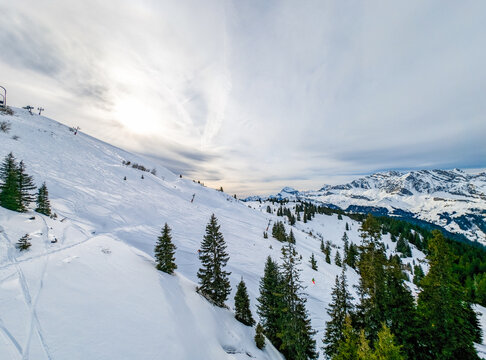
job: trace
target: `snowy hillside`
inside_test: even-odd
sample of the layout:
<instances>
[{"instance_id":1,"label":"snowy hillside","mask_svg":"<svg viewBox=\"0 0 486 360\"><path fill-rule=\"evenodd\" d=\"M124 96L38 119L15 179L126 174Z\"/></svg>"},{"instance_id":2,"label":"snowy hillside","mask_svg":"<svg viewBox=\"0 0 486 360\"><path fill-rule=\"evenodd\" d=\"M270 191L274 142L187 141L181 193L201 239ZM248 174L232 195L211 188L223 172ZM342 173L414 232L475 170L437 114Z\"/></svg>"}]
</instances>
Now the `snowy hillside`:
<instances>
[{"instance_id":1,"label":"snowy hillside","mask_svg":"<svg viewBox=\"0 0 486 360\"><path fill-rule=\"evenodd\" d=\"M197 253L210 215L214 213L218 219L228 247L232 292L227 303L231 309L237 284L243 276L250 294L252 314L256 317L256 297L266 258L280 259L281 243L270 237L264 240L263 233L279 217L265 212L258 202L245 203L172 173L155 161L121 150L79 132L76 136L69 128L45 117L30 114L22 109L15 109L14 116L0 115L0 121L10 121L11 129L8 133L0 132L0 155L3 159L9 152L23 162L38 186L46 182L53 210L59 217L52 219L30 211L21 214L0 208L0 359L280 359L281 355L267 343L264 351L258 350L253 342L254 329L236 322L231 311L214 307L195 292L199 262ZM328 316L325 310L331 299L331 287L342 268L325 262L319 248L321 239L330 240L333 246L332 257L344 247L341 238L348 222L350 242L359 243L359 223L347 218L340 220L335 216L317 215L310 223L297 222L293 229L298 253L302 255L301 277L307 287L308 307L319 348ZM156 239L165 221L172 229L178 268L174 277L156 271L152 255ZM32 248L20 253L13 244L27 232L32 239ZM124 165L126 160L157 171L155 175ZM405 264L424 258L424 254L413 248L413 258L402 259ZM358 274L348 267L347 276L351 286L358 283ZM396 248L387 234L384 239L389 255ZM318 272L311 270L309 259L313 252L317 260Z\"/></svg>"},{"instance_id":2,"label":"snowy hillside","mask_svg":"<svg viewBox=\"0 0 486 360\"><path fill-rule=\"evenodd\" d=\"M486 172L474 175L456 169L451 171L441 170L424 170L405 173L394 171L373 174L353 181L343 185L327 185L316 191L300 191L287 187L278 194L270 197L316 201L336 206L347 211L367 212L371 209L377 213L413 217L439 225L451 232L465 235L468 239L486 244ZM254 197L247 200L255 200L258 198Z\"/></svg>"}]
</instances>

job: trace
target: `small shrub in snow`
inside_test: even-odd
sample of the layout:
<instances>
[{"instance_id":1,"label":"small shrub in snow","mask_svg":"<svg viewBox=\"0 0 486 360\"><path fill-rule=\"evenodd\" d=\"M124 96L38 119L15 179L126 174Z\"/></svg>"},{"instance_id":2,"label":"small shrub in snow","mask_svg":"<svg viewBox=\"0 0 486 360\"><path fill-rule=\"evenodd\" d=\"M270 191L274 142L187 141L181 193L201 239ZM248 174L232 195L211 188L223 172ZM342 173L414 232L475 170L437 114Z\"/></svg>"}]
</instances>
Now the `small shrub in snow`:
<instances>
[{"instance_id":1,"label":"small shrub in snow","mask_svg":"<svg viewBox=\"0 0 486 360\"><path fill-rule=\"evenodd\" d=\"M16 245L17 248L21 251L27 250L31 245L30 241L31 239L28 234L26 234L20 238Z\"/></svg>"},{"instance_id":2,"label":"small shrub in snow","mask_svg":"<svg viewBox=\"0 0 486 360\"><path fill-rule=\"evenodd\" d=\"M9 133L9 132L11 128L11 123L7 121L0 121L0 131L5 133Z\"/></svg>"}]
</instances>

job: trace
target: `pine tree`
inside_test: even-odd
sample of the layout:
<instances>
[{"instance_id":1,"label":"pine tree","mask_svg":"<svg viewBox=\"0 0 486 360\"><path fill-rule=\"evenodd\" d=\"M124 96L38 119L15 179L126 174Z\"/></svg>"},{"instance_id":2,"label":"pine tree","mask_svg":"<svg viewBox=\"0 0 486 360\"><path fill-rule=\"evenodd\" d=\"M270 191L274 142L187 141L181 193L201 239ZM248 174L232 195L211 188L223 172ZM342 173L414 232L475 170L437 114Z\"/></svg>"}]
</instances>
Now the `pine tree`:
<instances>
[{"instance_id":1,"label":"pine tree","mask_svg":"<svg viewBox=\"0 0 486 360\"><path fill-rule=\"evenodd\" d=\"M259 288L260 292L260 296L258 297L257 312L259 316L266 336L277 349L280 348L281 340L277 335L279 332L281 322L280 321L283 307L282 283L280 274L277 263L272 260L269 255L265 264L264 272L264 276L261 278Z\"/></svg>"},{"instance_id":2,"label":"pine tree","mask_svg":"<svg viewBox=\"0 0 486 360\"><path fill-rule=\"evenodd\" d=\"M23 162L24 161L20 161L19 166L17 170L17 177L19 193L18 194L18 198L19 210L17 211L23 212L27 211L27 208L30 203L34 201L34 197L31 192L31 191L36 189L35 184L34 186L32 177L28 175L25 171L25 166Z\"/></svg>"},{"instance_id":3,"label":"pine tree","mask_svg":"<svg viewBox=\"0 0 486 360\"><path fill-rule=\"evenodd\" d=\"M31 239L28 234L26 234L20 238L16 245L17 248L21 251L27 250L31 245L30 241Z\"/></svg>"},{"instance_id":4,"label":"pine tree","mask_svg":"<svg viewBox=\"0 0 486 360\"><path fill-rule=\"evenodd\" d=\"M402 345L404 351L409 359L415 359L420 357L419 341L417 331L417 316L414 298L407 286L405 284L405 275L402 269L402 265L399 257L396 255L390 258L386 267L385 278L385 314L387 329L396 337L398 344Z\"/></svg>"},{"instance_id":5,"label":"pine tree","mask_svg":"<svg viewBox=\"0 0 486 360\"><path fill-rule=\"evenodd\" d=\"M329 265L331 262L330 256L331 254L331 243L328 241L326 241L325 255L325 260Z\"/></svg>"},{"instance_id":6,"label":"pine tree","mask_svg":"<svg viewBox=\"0 0 486 360\"><path fill-rule=\"evenodd\" d=\"M414 272L413 283L418 286L420 286L420 283L423 278L425 275L423 270L421 266L419 265L415 265L414 268Z\"/></svg>"},{"instance_id":7,"label":"pine tree","mask_svg":"<svg viewBox=\"0 0 486 360\"><path fill-rule=\"evenodd\" d=\"M159 237L158 236L158 241L155 247L156 268L161 271L165 272L169 274L173 274L175 269L177 269L177 265L175 263L175 254L176 246L172 243L171 230L166 222Z\"/></svg>"},{"instance_id":8,"label":"pine tree","mask_svg":"<svg viewBox=\"0 0 486 360\"><path fill-rule=\"evenodd\" d=\"M265 338L263 334L264 329L260 323L258 323L256 327L256 333L254 338L256 346L261 350L265 347Z\"/></svg>"},{"instance_id":9,"label":"pine tree","mask_svg":"<svg viewBox=\"0 0 486 360\"><path fill-rule=\"evenodd\" d=\"M37 207L35 211L44 215L49 216L51 215L51 211L50 204L48 197L48 191L45 183L45 181L39 189L38 188L37 203Z\"/></svg>"},{"instance_id":10,"label":"pine tree","mask_svg":"<svg viewBox=\"0 0 486 360\"><path fill-rule=\"evenodd\" d=\"M354 330L351 323L351 316L346 316L343 330L342 339L338 344L336 352L334 356L332 356L332 360L358 360L358 340Z\"/></svg>"},{"instance_id":11,"label":"pine tree","mask_svg":"<svg viewBox=\"0 0 486 360\"><path fill-rule=\"evenodd\" d=\"M280 221L277 221L272 227L272 236L279 241L283 242L287 241L287 237L284 224Z\"/></svg>"},{"instance_id":12,"label":"pine tree","mask_svg":"<svg viewBox=\"0 0 486 360\"><path fill-rule=\"evenodd\" d=\"M345 230L348 231L350 230L348 223L346 221Z\"/></svg>"},{"instance_id":13,"label":"pine tree","mask_svg":"<svg viewBox=\"0 0 486 360\"><path fill-rule=\"evenodd\" d=\"M326 253L325 248L324 242L321 238L320 248L321 252L325 254Z\"/></svg>"},{"instance_id":14,"label":"pine tree","mask_svg":"<svg viewBox=\"0 0 486 360\"><path fill-rule=\"evenodd\" d=\"M428 242L428 252L427 257L429 264L429 271L420 283L422 290L419 294L417 309L419 316L420 339L425 348L422 352L422 359L442 359L446 360L459 359L479 359L473 344L476 336L476 332L471 321L471 315L468 309L469 304L465 300L465 296L452 272L453 255L441 232L434 229L433 236Z\"/></svg>"},{"instance_id":15,"label":"pine tree","mask_svg":"<svg viewBox=\"0 0 486 360\"><path fill-rule=\"evenodd\" d=\"M373 352L370 347L369 342L366 338L364 329L361 329L358 342L358 347L357 351L358 359L361 360L376 360L376 359Z\"/></svg>"},{"instance_id":16,"label":"pine tree","mask_svg":"<svg viewBox=\"0 0 486 360\"><path fill-rule=\"evenodd\" d=\"M403 257L411 257L412 255L411 249L409 243L402 234L401 234L396 244L396 252L397 252L401 253Z\"/></svg>"},{"instance_id":17,"label":"pine tree","mask_svg":"<svg viewBox=\"0 0 486 360\"><path fill-rule=\"evenodd\" d=\"M292 230L291 228L288 238L288 242L289 242L293 244L297 243L296 242L295 236L294 235Z\"/></svg>"},{"instance_id":18,"label":"pine tree","mask_svg":"<svg viewBox=\"0 0 486 360\"><path fill-rule=\"evenodd\" d=\"M358 254L358 250L356 245L352 243L350 243L348 247L348 251L345 255L344 263L351 267L351 268L356 269L356 265Z\"/></svg>"},{"instance_id":19,"label":"pine tree","mask_svg":"<svg viewBox=\"0 0 486 360\"><path fill-rule=\"evenodd\" d=\"M388 327L383 323L382 328L378 334L378 339L375 344L375 348L373 354L373 358L377 360L405 360L405 356L401 352L401 346L395 344L395 338Z\"/></svg>"},{"instance_id":20,"label":"pine tree","mask_svg":"<svg viewBox=\"0 0 486 360\"><path fill-rule=\"evenodd\" d=\"M1 206L10 210L16 211L20 210L19 200L20 196L20 192L18 184L18 166L12 153L9 153L4 160L1 166L0 171L0 178L1 182L0 189L0 206Z\"/></svg>"},{"instance_id":21,"label":"pine tree","mask_svg":"<svg viewBox=\"0 0 486 360\"><path fill-rule=\"evenodd\" d=\"M336 251L335 260L334 259L335 265L336 265L340 267L342 266L341 256L340 255L339 251Z\"/></svg>"},{"instance_id":22,"label":"pine tree","mask_svg":"<svg viewBox=\"0 0 486 360\"><path fill-rule=\"evenodd\" d=\"M201 249L199 256L203 267L199 269L197 276L199 279L199 284L198 291L216 306L223 307L226 300L231 290L230 283L228 278L231 273L223 270L229 260L229 256L226 251L226 245L222 233L219 231L220 227L217 223L217 219L213 213L206 228L206 233L201 244Z\"/></svg>"},{"instance_id":23,"label":"pine tree","mask_svg":"<svg viewBox=\"0 0 486 360\"><path fill-rule=\"evenodd\" d=\"M336 276L335 285L332 290L331 297L331 301L327 310L327 312L331 319L326 324L325 336L323 340L324 345L323 349L326 355L330 358L336 354L340 343L345 340L344 335L344 330L346 319L353 312L352 297L347 288L347 283L344 268L340 277Z\"/></svg>"},{"instance_id":24,"label":"pine tree","mask_svg":"<svg viewBox=\"0 0 486 360\"><path fill-rule=\"evenodd\" d=\"M316 271L318 270L317 263L317 262L313 253L312 252L310 260L311 268Z\"/></svg>"},{"instance_id":25,"label":"pine tree","mask_svg":"<svg viewBox=\"0 0 486 360\"><path fill-rule=\"evenodd\" d=\"M255 320L253 318L250 308L250 300L248 294L246 285L242 278L238 285L234 300L235 302L235 318L242 323L248 326L252 326L255 324Z\"/></svg>"},{"instance_id":26,"label":"pine tree","mask_svg":"<svg viewBox=\"0 0 486 360\"><path fill-rule=\"evenodd\" d=\"M369 214L367 218L363 223L361 229L362 244L360 247L360 257L358 265L358 271L360 275L360 279L358 287L358 293L360 301L357 307L357 319L359 327L364 329L369 340L373 343L381 327L381 323L386 320L385 315L386 300L385 297L385 267L387 260L383 243L380 242L381 236L381 231L379 222Z\"/></svg>"},{"instance_id":27,"label":"pine tree","mask_svg":"<svg viewBox=\"0 0 486 360\"><path fill-rule=\"evenodd\" d=\"M282 247L282 282L284 310L281 320L282 324L278 335L281 339L282 343L279 350L289 359L302 360L313 359L317 358L318 354L315 349L315 340L311 337L316 333L312 329L306 308L305 307L306 300L303 294L303 287L300 280L299 258L293 244L288 243Z\"/></svg>"}]
</instances>

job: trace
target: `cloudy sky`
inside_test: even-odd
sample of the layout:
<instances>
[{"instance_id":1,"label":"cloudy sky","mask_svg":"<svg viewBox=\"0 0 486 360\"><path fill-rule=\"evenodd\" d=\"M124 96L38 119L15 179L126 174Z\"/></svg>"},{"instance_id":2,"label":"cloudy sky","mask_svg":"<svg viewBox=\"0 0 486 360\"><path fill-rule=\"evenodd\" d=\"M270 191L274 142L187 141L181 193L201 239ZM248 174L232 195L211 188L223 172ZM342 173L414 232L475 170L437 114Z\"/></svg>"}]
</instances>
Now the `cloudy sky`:
<instances>
[{"instance_id":1,"label":"cloudy sky","mask_svg":"<svg viewBox=\"0 0 486 360\"><path fill-rule=\"evenodd\" d=\"M486 1L367 1L247 0L243 1L181 0L57 0L0 0L0 85L7 86L10 106L44 106L46 115L68 125L78 125L85 132L121 147L162 159L169 169L232 193L272 193L287 185L302 189L318 188L327 183L338 183L372 172L390 169L447 168L486 168Z\"/></svg>"}]
</instances>

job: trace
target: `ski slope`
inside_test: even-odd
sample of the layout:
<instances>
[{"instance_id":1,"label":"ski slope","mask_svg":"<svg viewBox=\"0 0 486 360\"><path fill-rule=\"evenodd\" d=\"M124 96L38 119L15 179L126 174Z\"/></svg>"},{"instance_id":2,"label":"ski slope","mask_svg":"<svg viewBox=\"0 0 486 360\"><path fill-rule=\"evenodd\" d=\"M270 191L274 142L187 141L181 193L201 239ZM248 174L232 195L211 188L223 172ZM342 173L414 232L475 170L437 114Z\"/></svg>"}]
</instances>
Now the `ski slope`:
<instances>
[{"instance_id":1,"label":"ski slope","mask_svg":"<svg viewBox=\"0 0 486 360\"><path fill-rule=\"evenodd\" d=\"M14 109L14 116L0 116L0 121L10 121L11 129L8 134L0 132L0 155L2 159L11 151L18 161L23 160L37 187L46 182L53 211L58 215L55 220L30 211L22 214L0 208L0 359L280 359L281 355L268 343L264 351L257 349L253 342L254 330L237 322L231 310L215 308L195 292L199 262L197 253L211 214L216 214L228 247L230 279L233 290L227 303L232 310L237 283L243 278L247 285L255 319L259 282L267 255L279 260L281 244L273 238L263 239L263 233L271 223L284 218L265 213L258 202L243 203L225 194L174 174L157 161L119 149L80 132L76 135L65 126L42 116L32 115L22 109ZM348 234L350 242L359 243L359 223L345 217L341 221L335 216L317 215L312 222L296 224L293 229L296 239L296 250L302 255L301 278L307 287L308 307L319 348L327 319L326 308L331 299L331 289L342 268L326 263L319 249L321 238L333 243L332 259L343 246L341 239L347 222L351 228ZM155 270L152 250L165 221L171 226L178 268L174 277ZM27 232L32 237L32 248L20 253L13 244ZM158 170L155 175L123 165L124 160ZM358 276L353 269L346 269L350 286L357 284ZM319 266L317 273L310 268L309 258L314 252ZM413 257L403 262L423 259L425 255L414 248ZM384 241L392 254L395 246L386 235Z\"/></svg>"}]
</instances>

